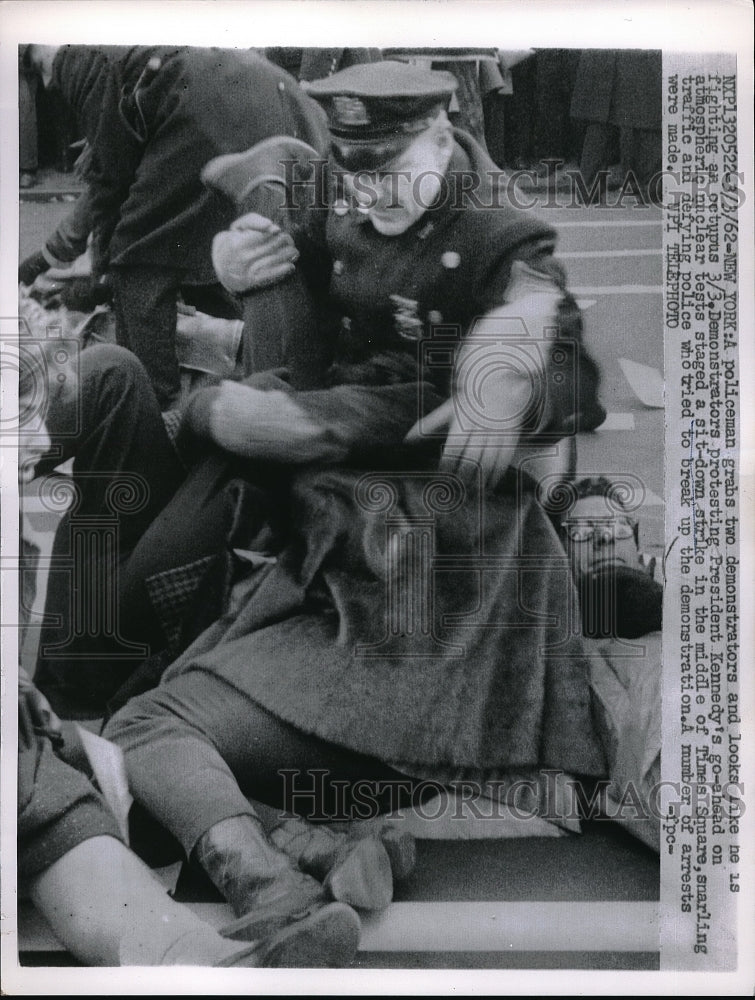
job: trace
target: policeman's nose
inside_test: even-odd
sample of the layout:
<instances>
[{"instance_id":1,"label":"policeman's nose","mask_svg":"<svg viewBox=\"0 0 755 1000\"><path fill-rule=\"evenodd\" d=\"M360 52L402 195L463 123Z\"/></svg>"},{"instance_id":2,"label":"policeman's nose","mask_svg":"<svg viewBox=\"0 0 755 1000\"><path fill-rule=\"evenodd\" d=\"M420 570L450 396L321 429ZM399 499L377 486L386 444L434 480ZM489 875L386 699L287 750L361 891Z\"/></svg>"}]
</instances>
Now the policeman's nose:
<instances>
[{"instance_id":1,"label":"policeman's nose","mask_svg":"<svg viewBox=\"0 0 755 1000\"><path fill-rule=\"evenodd\" d=\"M356 175L350 175L345 178L346 189L354 200L359 210L366 211L380 206L390 192L390 188L387 179L375 173L364 172Z\"/></svg>"}]
</instances>

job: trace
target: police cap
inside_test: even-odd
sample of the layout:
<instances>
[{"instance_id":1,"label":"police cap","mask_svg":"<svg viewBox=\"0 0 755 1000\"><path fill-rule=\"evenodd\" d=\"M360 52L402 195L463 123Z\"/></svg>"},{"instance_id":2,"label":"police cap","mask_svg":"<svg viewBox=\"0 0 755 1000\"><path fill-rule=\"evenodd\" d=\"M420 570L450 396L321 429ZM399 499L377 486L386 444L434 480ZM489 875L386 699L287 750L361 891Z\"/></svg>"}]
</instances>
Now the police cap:
<instances>
[{"instance_id":1,"label":"police cap","mask_svg":"<svg viewBox=\"0 0 755 1000\"><path fill-rule=\"evenodd\" d=\"M457 85L456 78L449 72L431 70L395 61L356 64L327 78L303 85L307 92L324 106L332 139L332 152L337 163L350 171L378 169L396 157L422 132L427 129L441 109L446 108Z\"/></svg>"}]
</instances>

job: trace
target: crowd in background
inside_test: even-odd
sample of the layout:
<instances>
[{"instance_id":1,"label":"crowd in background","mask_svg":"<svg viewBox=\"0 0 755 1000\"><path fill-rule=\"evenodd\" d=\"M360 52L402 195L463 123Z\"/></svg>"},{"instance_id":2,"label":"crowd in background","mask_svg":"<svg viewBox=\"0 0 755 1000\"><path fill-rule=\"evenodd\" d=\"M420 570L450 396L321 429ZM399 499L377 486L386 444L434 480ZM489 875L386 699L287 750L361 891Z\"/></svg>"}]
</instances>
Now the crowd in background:
<instances>
[{"instance_id":1,"label":"crowd in background","mask_svg":"<svg viewBox=\"0 0 755 1000\"><path fill-rule=\"evenodd\" d=\"M265 55L303 82L318 79L358 62L390 58L452 71L460 84L450 113L451 121L486 145L491 157L501 169L533 169L556 179L557 169L544 161L554 160L579 169L589 187L600 170L609 170L608 186L620 187L629 169L645 188L661 166L661 54L659 50L534 49L510 51L499 49L307 49L287 47L265 49ZM39 167L69 172L75 158L70 146L77 139L74 122L59 94L37 86L37 75L21 60L19 78L20 122L20 187L34 187Z\"/></svg>"}]
</instances>

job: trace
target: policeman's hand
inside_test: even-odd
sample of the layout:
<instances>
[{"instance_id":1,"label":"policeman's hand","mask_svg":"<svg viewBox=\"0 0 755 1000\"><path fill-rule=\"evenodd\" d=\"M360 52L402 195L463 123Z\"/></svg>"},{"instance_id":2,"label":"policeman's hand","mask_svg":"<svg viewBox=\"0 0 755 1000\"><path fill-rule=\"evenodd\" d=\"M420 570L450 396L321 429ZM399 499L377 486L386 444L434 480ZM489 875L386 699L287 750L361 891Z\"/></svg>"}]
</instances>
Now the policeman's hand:
<instances>
[{"instance_id":1,"label":"policeman's hand","mask_svg":"<svg viewBox=\"0 0 755 1000\"><path fill-rule=\"evenodd\" d=\"M547 349L542 344L557 325L557 309L563 293L550 274L539 271L521 261L512 263L510 281L506 291L506 301L479 319L460 346L455 363L453 397L455 403L441 462L442 467L464 477L473 477L478 469L485 488L494 489L513 460L522 432L535 433L547 424L551 414L546 382Z\"/></svg>"},{"instance_id":2,"label":"policeman's hand","mask_svg":"<svg viewBox=\"0 0 755 1000\"><path fill-rule=\"evenodd\" d=\"M218 233L213 240L212 261L219 280L226 289L234 293L243 293L273 285L293 274L299 254L291 236L270 220L255 213L249 213L235 221L229 230Z\"/></svg>"},{"instance_id":3,"label":"policeman's hand","mask_svg":"<svg viewBox=\"0 0 755 1000\"><path fill-rule=\"evenodd\" d=\"M477 482L490 491L497 486L511 464L520 436L521 420L531 396L531 387L528 381L517 374L504 370L493 370L476 392L467 385L457 383L454 390L453 410L439 468L454 473L464 480Z\"/></svg>"},{"instance_id":4,"label":"policeman's hand","mask_svg":"<svg viewBox=\"0 0 755 1000\"><path fill-rule=\"evenodd\" d=\"M519 440L521 423L532 397L532 378L537 379L537 366L529 352L523 353L525 360L524 372L500 364L495 345L471 336L462 346L457 357L453 396L436 409L422 417L410 430L404 439L407 444L417 443L424 438L446 436L439 468L473 484L478 483L490 490L494 489L510 465Z\"/></svg>"},{"instance_id":5,"label":"policeman's hand","mask_svg":"<svg viewBox=\"0 0 755 1000\"><path fill-rule=\"evenodd\" d=\"M44 273L49 270L50 264L45 257L41 250L30 255L21 262L18 273L18 282L27 286L31 286L39 275Z\"/></svg>"}]
</instances>

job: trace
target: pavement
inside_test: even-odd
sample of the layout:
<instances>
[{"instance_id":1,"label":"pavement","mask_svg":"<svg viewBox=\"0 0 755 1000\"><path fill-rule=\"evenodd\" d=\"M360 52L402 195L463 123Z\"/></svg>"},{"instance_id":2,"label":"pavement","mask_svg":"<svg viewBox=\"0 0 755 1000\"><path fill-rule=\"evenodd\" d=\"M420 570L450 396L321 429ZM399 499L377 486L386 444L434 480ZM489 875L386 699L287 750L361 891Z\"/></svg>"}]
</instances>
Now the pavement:
<instances>
[{"instance_id":1,"label":"pavement","mask_svg":"<svg viewBox=\"0 0 755 1000\"><path fill-rule=\"evenodd\" d=\"M416 875L397 889L395 902L381 917L369 918L355 968L429 968L658 969L659 857L611 822L586 823L580 836L471 840L421 840ZM663 409L646 407L633 391L618 361L621 357L663 372L663 337L661 279L662 216L658 208L593 208L576 210L563 207L543 210L559 233L559 254L568 271L570 287L584 310L585 339L603 372L602 402L609 414L604 427L578 438L578 469L581 474L602 474L628 482L637 498L642 547L651 555L662 556L664 531ZM69 175L58 175L23 193L20 218L22 256L38 248L77 195ZM50 937L33 913L25 912L22 962L31 965L75 964ZM187 869L179 879L176 895L219 926L229 918L224 904Z\"/></svg>"}]
</instances>

